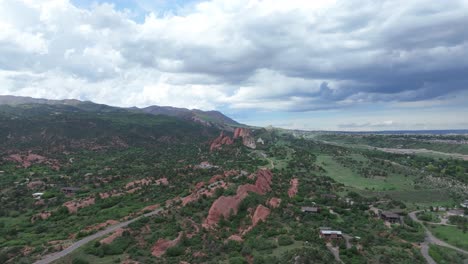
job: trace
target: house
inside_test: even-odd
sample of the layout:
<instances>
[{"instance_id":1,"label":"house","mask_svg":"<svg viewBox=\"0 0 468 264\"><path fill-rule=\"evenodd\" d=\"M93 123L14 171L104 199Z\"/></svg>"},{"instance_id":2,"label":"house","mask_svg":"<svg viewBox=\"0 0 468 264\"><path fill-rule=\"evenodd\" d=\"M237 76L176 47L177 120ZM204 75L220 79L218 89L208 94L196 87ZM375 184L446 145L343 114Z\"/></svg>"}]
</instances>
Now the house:
<instances>
[{"instance_id":1,"label":"house","mask_svg":"<svg viewBox=\"0 0 468 264\"><path fill-rule=\"evenodd\" d=\"M39 192L35 193L32 194L32 195L34 199L38 200L41 199L44 194L45 193Z\"/></svg>"},{"instance_id":2,"label":"house","mask_svg":"<svg viewBox=\"0 0 468 264\"><path fill-rule=\"evenodd\" d=\"M79 189L81 188L73 187L64 187L60 189L64 194L68 195L72 195L81 190Z\"/></svg>"},{"instance_id":3,"label":"house","mask_svg":"<svg viewBox=\"0 0 468 264\"><path fill-rule=\"evenodd\" d=\"M302 208L301 206L301 211L304 213L318 213L320 212L320 208L318 207L313 207L303 206Z\"/></svg>"},{"instance_id":4,"label":"house","mask_svg":"<svg viewBox=\"0 0 468 264\"><path fill-rule=\"evenodd\" d=\"M392 212L382 212L380 215L381 219L383 219L385 221L392 223L400 223L400 215L397 214Z\"/></svg>"},{"instance_id":5,"label":"house","mask_svg":"<svg viewBox=\"0 0 468 264\"><path fill-rule=\"evenodd\" d=\"M468 208L468 200L466 200L459 205L464 208Z\"/></svg>"},{"instance_id":6,"label":"house","mask_svg":"<svg viewBox=\"0 0 468 264\"><path fill-rule=\"evenodd\" d=\"M319 237L327 240L338 239L344 238L343 237L342 231L332 230L330 228L326 227L321 227L319 233Z\"/></svg>"}]
</instances>

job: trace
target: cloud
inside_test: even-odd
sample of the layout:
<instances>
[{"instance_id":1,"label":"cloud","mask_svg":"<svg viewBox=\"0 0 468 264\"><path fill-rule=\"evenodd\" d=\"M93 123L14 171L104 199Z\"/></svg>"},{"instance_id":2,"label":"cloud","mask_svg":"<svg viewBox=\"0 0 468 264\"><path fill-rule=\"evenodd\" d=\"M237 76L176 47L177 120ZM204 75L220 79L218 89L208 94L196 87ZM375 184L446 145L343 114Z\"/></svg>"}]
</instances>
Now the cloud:
<instances>
[{"instance_id":1,"label":"cloud","mask_svg":"<svg viewBox=\"0 0 468 264\"><path fill-rule=\"evenodd\" d=\"M468 21L466 0L449 0L441 2L413 1L338 1L254 0L192 2L180 11L158 12L145 1L137 1L136 9L149 11L138 22L130 6L122 9L112 4L96 3L84 8L65 0L0 0L0 93L55 98L81 98L114 105L141 106L156 104L213 109L305 112L330 109L352 109L363 104L417 104L437 100L449 105L457 95L466 98L468 87ZM372 127L372 123L362 123Z\"/></svg>"}]
</instances>

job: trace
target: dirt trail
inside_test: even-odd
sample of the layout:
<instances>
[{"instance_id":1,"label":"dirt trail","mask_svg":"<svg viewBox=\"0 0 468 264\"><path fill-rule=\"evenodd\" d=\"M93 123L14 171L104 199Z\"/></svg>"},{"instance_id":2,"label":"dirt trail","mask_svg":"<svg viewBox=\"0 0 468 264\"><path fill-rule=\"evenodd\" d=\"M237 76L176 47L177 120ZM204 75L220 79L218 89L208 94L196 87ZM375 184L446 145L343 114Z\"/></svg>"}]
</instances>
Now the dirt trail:
<instances>
[{"instance_id":1,"label":"dirt trail","mask_svg":"<svg viewBox=\"0 0 468 264\"><path fill-rule=\"evenodd\" d=\"M47 264L57 260L71 253L75 250L91 241L113 232L120 228L126 227L131 223L136 221L141 218L145 216L151 216L157 214L164 209L158 207L158 209L140 216L136 218L110 226L105 229L94 234L86 237L80 240L73 243L72 245L61 251L50 254L45 256L40 260L33 263L36 264Z\"/></svg>"}]
</instances>

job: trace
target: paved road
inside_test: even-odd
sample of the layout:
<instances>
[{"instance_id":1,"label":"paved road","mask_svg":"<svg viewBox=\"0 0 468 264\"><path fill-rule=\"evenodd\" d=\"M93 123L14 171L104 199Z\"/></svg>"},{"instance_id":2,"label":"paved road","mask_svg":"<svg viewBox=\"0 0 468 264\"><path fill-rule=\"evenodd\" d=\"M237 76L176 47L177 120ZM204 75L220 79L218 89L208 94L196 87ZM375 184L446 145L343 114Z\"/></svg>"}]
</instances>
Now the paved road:
<instances>
[{"instance_id":1,"label":"paved road","mask_svg":"<svg viewBox=\"0 0 468 264\"><path fill-rule=\"evenodd\" d=\"M124 227L137 220L144 216L151 216L159 213L162 209L162 207L151 212L145 214L133 219L110 226L105 229L94 234L77 241L70 246L65 249L61 251L50 254L45 256L40 260L35 262L34 264L47 264L59 259L69 254L75 250L91 241L103 236L111 233L120 228Z\"/></svg>"},{"instance_id":2,"label":"paved road","mask_svg":"<svg viewBox=\"0 0 468 264\"><path fill-rule=\"evenodd\" d=\"M427 228L423 223L423 222L416 217L416 214L422 210L418 210L420 211L416 211L409 213L410 218L414 221L418 222L422 225L426 232L425 240L421 245L421 252L426 260L429 264L436 264L436 263L430 256L428 252L429 244L433 244L453 249L457 251L468 255L468 251L466 251L457 247L451 245L435 237Z\"/></svg>"}]
</instances>

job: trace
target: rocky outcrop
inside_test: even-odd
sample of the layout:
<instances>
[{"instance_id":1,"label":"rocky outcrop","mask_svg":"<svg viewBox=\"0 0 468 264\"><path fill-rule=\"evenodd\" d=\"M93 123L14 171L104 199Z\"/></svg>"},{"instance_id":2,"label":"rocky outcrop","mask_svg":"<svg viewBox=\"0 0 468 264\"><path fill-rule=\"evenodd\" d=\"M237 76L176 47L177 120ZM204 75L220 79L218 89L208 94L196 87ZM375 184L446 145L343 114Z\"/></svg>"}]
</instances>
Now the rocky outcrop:
<instances>
[{"instance_id":1,"label":"rocky outcrop","mask_svg":"<svg viewBox=\"0 0 468 264\"><path fill-rule=\"evenodd\" d=\"M27 184L28 189L35 190L41 188L45 186L45 182L41 181L42 180L38 180L36 181L32 181Z\"/></svg>"},{"instance_id":2,"label":"rocky outcrop","mask_svg":"<svg viewBox=\"0 0 468 264\"><path fill-rule=\"evenodd\" d=\"M279 198L274 197L270 199L267 203L271 208L277 208L279 207L281 203L281 199Z\"/></svg>"},{"instance_id":3,"label":"rocky outcrop","mask_svg":"<svg viewBox=\"0 0 468 264\"><path fill-rule=\"evenodd\" d=\"M67 207L69 213L77 213L78 209L84 208L89 206L95 204L95 198L93 197L89 197L84 199L76 201L69 201L64 203L63 206Z\"/></svg>"},{"instance_id":4,"label":"rocky outcrop","mask_svg":"<svg viewBox=\"0 0 468 264\"><path fill-rule=\"evenodd\" d=\"M243 242L243 240L241 236L239 235L234 234L232 235L231 236L227 238L227 240L231 240L239 242Z\"/></svg>"},{"instance_id":5,"label":"rocky outcrop","mask_svg":"<svg viewBox=\"0 0 468 264\"><path fill-rule=\"evenodd\" d=\"M101 244L110 244L117 238L122 236L125 230L122 228L120 228L115 231L109 236L101 240L100 241Z\"/></svg>"},{"instance_id":6,"label":"rocky outcrop","mask_svg":"<svg viewBox=\"0 0 468 264\"><path fill-rule=\"evenodd\" d=\"M211 143L210 147L210 151L221 149L223 145L231 145L233 144L233 140L228 136L224 134L224 131L222 131L220 135Z\"/></svg>"},{"instance_id":7,"label":"rocky outcrop","mask_svg":"<svg viewBox=\"0 0 468 264\"><path fill-rule=\"evenodd\" d=\"M84 230L86 232L95 231L100 230L108 226L118 224L119 222L115 220L106 220L108 221L95 225L86 227Z\"/></svg>"},{"instance_id":8,"label":"rocky outcrop","mask_svg":"<svg viewBox=\"0 0 468 264\"><path fill-rule=\"evenodd\" d=\"M155 184L158 185L163 185L167 186L169 183L168 179L165 177L163 178L161 178L155 181Z\"/></svg>"},{"instance_id":9,"label":"rocky outcrop","mask_svg":"<svg viewBox=\"0 0 468 264\"><path fill-rule=\"evenodd\" d=\"M265 221L269 215L270 213L270 209L262 205L258 205L252 217L252 228L256 226L260 221Z\"/></svg>"},{"instance_id":10,"label":"rocky outcrop","mask_svg":"<svg viewBox=\"0 0 468 264\"><path fill-rule=\"evenodd\" d=\"M217 199L212 205L210 209L207 217L204 224L204 227L208 228L212 227L218 223L222 216L227 219L231 214L237 214L239 206L243 199L247 196L249 192L254 192L263 195L271 190L272 173L268 170L259 170L257 173L257 179L255 184L250 184L242 185L238 187L237 192L235 196L222 196Z\"/></svg>"},{"instance_id":11,"label":"rocky outcrop","mask_svg":"<svg viewBox=\"0 0 468 264\"><path fill-rule=\"evenodd\" d=\"M41 219L39 220L44 220L50 217L51 215L52 217L52 213L49 211L44 211L35 215L31 218L31 222L33 223L38 220Z\"/></svg>"},{"instance_id":12,"label":"rocky outcrop","mask_svg":"<svg viewBox=\"0 0 468 264\"><path fill-rule=\"evenodd\" d=\"M290 182L290 187L288 191L288 196L291 198L295 196L297 194L298 190L298 186L299 182L297 178L293 178Z\"/></svg>"},{"instance_id":13,"label":"rocky outcrop","mask_svg":"<svg viewBox=\"0 0 468 264\"><path fill-rule=\"evenodd\" d=\"M241 138L242 138L243 144L245 146L254 149L256 148L256 145L255 140L251 134L250 130L246 128L236 128L234 132L234 139Z\"/></svg>"},{"instance_id":14,"label":"rocky outcrop","mask_svg":"<svg viewBox=\"0 0 468 264\"><path fill-rule=\"evenodd\" d=\"M250 231L257 225L261 222L267 221L266 220L270 213L271 212L270 209L262 205L258 205L255 210L253 214L251 216L252 221L252 225L250 226L241 233L243 235L247 234Z\"/></svg>"},{"instance_id":15,"label":"rocky outcrop","mask_svg":"<svg viewBox=\"0 0 468 264\"><path fill-rule=\"evenodd\" d=\"M156 257L160 257L161 256L165 253L168 248L175 246L179 243L181 238L182 238L182 232L179 232L179 234L177 238L173 240L171 240L159 239L156 243L152 248L152 255Z\"/></svg>"},{"instance_id":16,"label":"rocky outcrop","mask_svg":"<svg viewBox=\"0 0 468 264\"><path fill-rule=\"evenodd\" d=\"M14 154L7 156L9 157L4 158L4 160L20 163L19 167L27 168L35 164L44 164L50 167L55 170L59 170L60 169L60 165L58 161L54 159L49 159L43 156L35 154L29 152L27 155Z\"/></svg>"}]
</instances>

